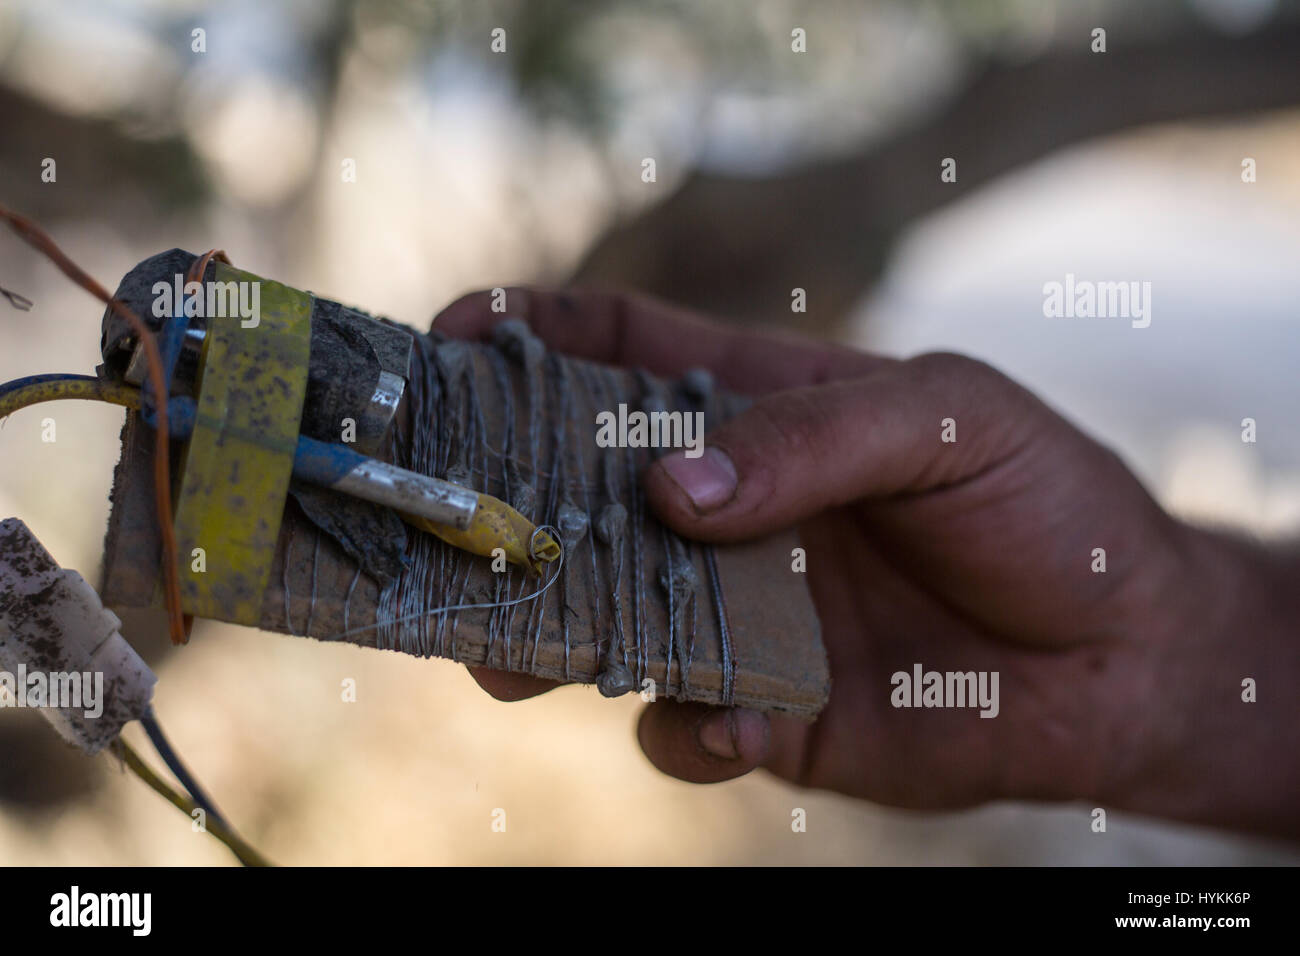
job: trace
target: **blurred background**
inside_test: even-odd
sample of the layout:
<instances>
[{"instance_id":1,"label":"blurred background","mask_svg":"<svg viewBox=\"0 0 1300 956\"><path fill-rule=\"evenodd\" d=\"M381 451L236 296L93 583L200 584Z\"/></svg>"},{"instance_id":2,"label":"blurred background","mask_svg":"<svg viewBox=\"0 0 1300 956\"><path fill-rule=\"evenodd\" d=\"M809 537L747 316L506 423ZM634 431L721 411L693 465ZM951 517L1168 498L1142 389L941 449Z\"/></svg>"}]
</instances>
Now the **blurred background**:
<instances>
[{"instance_id":1,"label":"blurred background","mask_svg":"<svg viewBox=\"0 0 1300 956\"><path fill-rule=\"evenodd\" d=\"M992 361L1120 452L1166 506L1192 518L1282 538L1300 529L1300 431L1295 424L1300 323L1300 4L1278 0L1149 0L1143 3L1025 0L514 2L0 0L0 201L42 223L77 261L110 288L139 260L170 247L227 249L236 265L420 327L460 292L518 282L578 282L639 288L744 323L778 325L892 354L951 348ZM704 788L660 777L632 738L638 704L574 686L516 705L490 700L458 665L201 623L188 647L173 651L148 615L130 615L128 637L147 651L160 679L154 704L176 747L245 836L279 863L1021 863L1300 863L1297 849L1112 814L1106 835L1090 833L1088 807L995 806L952 815L914 815L793 788L762 775ZM83 759L32 713L0 708L0 864L226 864L229 855L107 758ZM20 515L61 563L97 580L121 411L67 402L17 413L0 428L0 516ZM91 371L98 361L99 307L6 232L0 239L0 285L35 301L29 313L0 302L0 381L44 371ZM1044 319L1042 285L1065 277L1152 282L1152 322ZM957 183L939 182L942 158L957 159ZM1240 441L1242 418L1257 419L1258 443ZM793 808L807 810L807 833L790 832ZM807 312L791 312L792 288L807 290ZM341 681L357 681L357 703L341 702ZM491 832L493 809L507 811L507 832ZM1242 183L1243 159L1255 159L1258 182ZM1090 52L1096 27L1106 29L1106 53ZM40 440L45 417L56 419L57 441ZM494 29L505 30L505 52L491 50ZM655 182L643 181L643 159L655 159Z\"/></svg>"}]
</instances>

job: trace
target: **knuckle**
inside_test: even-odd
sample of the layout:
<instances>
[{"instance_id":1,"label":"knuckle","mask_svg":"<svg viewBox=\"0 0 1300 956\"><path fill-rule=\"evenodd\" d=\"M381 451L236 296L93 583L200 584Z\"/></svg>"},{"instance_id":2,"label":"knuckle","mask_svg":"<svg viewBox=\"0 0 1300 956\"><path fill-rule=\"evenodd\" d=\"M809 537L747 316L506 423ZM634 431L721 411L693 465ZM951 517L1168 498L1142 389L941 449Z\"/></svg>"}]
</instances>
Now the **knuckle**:
<instances>
[{"instance_id":1,"label":"knuckle","mask_svg":"<svg viewBox=\"0 0 1300 956\"><path fill-rule=\"evenodd\" d=\"M811 395L799 392L787 392L757 406L770 442L782 449L785 455L816 457L821 452L829 424L828 415L824 404Z\"/></svg>"},{"instance_id":2,"label":"knuckle","mask_svg":"<svg viewBox=\"0 0 1300 956\"><path fill-rule=\"evenodd\" d=\"M978 409L991 405L1002 406L1018 388L1009 378L983 360L952 352L933 352L918 356L908 362L917 386L936 397L954 401L962 406Z\"/></svg>"},{"instance_id":3,"label":"knuckle","mask_svg":"<svg viewBox=\"0 0 1300 956\"><path fill-rule=\"evenodd\" d=\"M910 360L909 364L926 378L951 379L965 379L983 377L994 373L991 367L982 361L958 353L942 351L936 351L923 354Z\"/></svg>"}]
</instances>

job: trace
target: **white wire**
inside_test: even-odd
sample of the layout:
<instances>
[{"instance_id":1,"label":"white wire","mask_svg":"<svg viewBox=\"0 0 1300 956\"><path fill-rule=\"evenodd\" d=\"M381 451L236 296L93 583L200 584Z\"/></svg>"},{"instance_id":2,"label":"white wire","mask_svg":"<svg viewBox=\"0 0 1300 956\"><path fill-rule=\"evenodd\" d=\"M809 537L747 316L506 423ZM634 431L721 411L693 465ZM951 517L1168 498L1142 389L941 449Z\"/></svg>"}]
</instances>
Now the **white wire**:
<instances>
[{"instance_id":1,"label":"white wire","mask_svg":"<svg viewBox=\"0 0 1300 956\"><path fill-rule=\"evenodd\" d=\"M538 525L530 537L529 546L530 557L537 560L536 541L539 534L549 530L554 540L560 545L560 556L554 572L545 584L530 594L506 601L452 605L413 613L355 628L321 639L325 641L334 641L383 626L396 624L415 619L429 617L462 610L491 609L514 606L539 598L550 588L559 577L565 560L565 553L561 535L556 527L549 525Z\"/></svg>"}]
</instances>

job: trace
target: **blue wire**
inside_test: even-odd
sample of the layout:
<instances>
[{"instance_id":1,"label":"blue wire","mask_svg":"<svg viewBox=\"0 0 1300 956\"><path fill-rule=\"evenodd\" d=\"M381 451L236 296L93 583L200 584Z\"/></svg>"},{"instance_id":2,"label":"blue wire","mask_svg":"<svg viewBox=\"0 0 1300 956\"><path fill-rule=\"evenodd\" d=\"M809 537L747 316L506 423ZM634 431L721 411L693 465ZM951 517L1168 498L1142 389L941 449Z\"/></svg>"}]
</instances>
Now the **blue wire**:
<instances>
[{"instance_id":1,"label":"blue wire","mask_svg":"<svg viewBox=\"0 0 1300 956\"><path fill-rule=\"evenodd\" d=\"M230 827L216 808L212 800L198 784L175 753L164 735L151 706L140 720L150 740L158 754L196 804L213 819L224 826Z\"/></svg>"}]
</instances>

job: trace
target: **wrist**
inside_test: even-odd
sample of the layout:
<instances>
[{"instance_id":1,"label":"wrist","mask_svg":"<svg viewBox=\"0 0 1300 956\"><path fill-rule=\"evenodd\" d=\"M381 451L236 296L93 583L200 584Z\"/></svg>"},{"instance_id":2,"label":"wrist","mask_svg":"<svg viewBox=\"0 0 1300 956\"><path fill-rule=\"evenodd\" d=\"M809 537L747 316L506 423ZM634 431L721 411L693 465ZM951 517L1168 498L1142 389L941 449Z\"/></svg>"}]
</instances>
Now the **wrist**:
<instances>
[{"instance_id":1,"label":"wrist","mask_svg":"<svg viewBox=\"0 0 1300 956\"><path fill-rule=\"evenodd\" d=\"M1300 698L1295 689L1300 678L1300 642L1295 638L1300 620L1300 554L1293 549L1272 548L1229 534L1180 525L1178 572L1150 633L1135 637L1138 693L1131 698L1130 744L1099 792L1101 805L1180 821L1281 835L1300 836L1294 809L1300 790Z\"/></svg>"}]
</instances>

